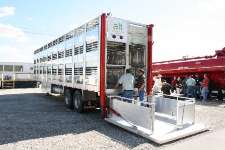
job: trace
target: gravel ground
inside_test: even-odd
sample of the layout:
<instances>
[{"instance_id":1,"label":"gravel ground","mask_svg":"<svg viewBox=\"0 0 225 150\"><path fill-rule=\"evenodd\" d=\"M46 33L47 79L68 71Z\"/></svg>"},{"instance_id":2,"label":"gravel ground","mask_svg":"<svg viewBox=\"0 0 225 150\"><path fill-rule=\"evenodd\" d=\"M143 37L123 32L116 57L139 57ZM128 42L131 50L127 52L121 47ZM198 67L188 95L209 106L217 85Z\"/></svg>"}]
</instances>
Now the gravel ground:
<instances>
[{"instance_id":1,"label":"gravel ground","mask_svg":"<svg viewBox=\"0 0 225 150\"><path fill-rule=\"evenodd\" d=\"M96 111L83 114L77 113L65 108L61 97L57 97L45 96L45 94L41 93L39 89L13 89L9 90L0 90L0 150L30 149L34 150L54 149L54 150L61 149L119 149L121 150L126 149L159 149L168 147L186 140L193 140L197 137L210 133L207 132L161 146L159 146L143 138L125 131L126 130L121 129L106 122L100 118L100 112ZM202 122L209 126L212 130L211 132L224 128L225 124L225 104L220 104L216 102L211 102L206 105L196 105L196 122Z\"/></svg>"}]
</instances>

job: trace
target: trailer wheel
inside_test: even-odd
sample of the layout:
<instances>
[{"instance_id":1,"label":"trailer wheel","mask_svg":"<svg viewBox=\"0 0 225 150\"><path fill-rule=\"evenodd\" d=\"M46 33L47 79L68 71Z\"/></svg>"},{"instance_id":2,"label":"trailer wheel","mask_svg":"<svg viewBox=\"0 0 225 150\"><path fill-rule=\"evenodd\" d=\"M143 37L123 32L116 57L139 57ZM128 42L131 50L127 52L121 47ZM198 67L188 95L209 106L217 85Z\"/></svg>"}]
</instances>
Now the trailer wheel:
<instances>
[{"instance_id":1,"label":"trailer wheel","mask_svg":"<svg viewBox=\"0 0 225 150\"><path fill-rule=\"evenodd\" d=\"M65 104L67 108L73 109L73 105L72 92L70 89L65 89L64 94L64 98Z\"/></svg>"},{"instance_id":2,"label":"trailer wheel","mask_svg":"<svg viewBox=\"0 0 225 150\"><path fill-rule=\"evenodd\" d=\"M83 105L82 96L80 92L79 91L75 91L75 94L74 92L73 96L74 110L80 113L84 112L83 111Z\"/></svg>"}]
</instances>

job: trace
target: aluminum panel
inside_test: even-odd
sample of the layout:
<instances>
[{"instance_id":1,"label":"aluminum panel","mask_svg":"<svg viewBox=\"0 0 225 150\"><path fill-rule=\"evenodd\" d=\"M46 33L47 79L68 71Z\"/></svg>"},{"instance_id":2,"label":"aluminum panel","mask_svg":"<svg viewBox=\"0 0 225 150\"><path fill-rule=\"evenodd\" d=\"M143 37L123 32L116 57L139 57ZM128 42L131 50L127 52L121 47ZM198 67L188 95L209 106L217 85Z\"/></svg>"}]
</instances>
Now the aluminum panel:
<instances>
[{"instance_id":1,"label":"aluminum panel","mask_svg":"<svg viewBox=\"0 0 225 150\"><path fill-rule=\"evenodd\" d=\"M122 99L120 98L112 97L110 102L110 106L114 111L119 113L122 117L123 118L129 122L134 125L140 126L150 130L153 130L154 114L154 105L150 105L150 107L141 106L136 103L137 104L131 103L124 101L118 99Z\"/></svg>"},{"instance_id":2,"label":"aluminum panel","mask_svg":"<svg viewBox=\"0 0 225 150\"><path fill-rule=\"evenodd\" d=\"M188 124L186 123L193 124L195 121L195 104L192 102L179 102L178 111L177 120L177 124L179 125Z\"/></svg>"},{"instance_id":3,"label":"aluminum panel","mask_svg":"<svg viewBox=\"0 0 225 150\"><path fill-rule=\"evenodd\" d=\"M165 98L161 96L154 96L153 100L155 104L155 111L159 113L163 113L168 115L175 116L177 115L177 101L173 99Z\"/></svg>"}]
</instances>

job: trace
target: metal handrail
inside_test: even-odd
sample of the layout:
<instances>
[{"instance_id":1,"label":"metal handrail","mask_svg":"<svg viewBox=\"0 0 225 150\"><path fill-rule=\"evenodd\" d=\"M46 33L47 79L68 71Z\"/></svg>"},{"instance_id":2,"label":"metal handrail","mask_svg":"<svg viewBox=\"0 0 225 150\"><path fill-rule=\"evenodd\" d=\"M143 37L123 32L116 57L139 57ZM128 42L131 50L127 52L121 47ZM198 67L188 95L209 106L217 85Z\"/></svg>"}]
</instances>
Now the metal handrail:
<instances>
[{"instance_id":1,"label":"metal handrail","mask_svg":"<svg viewBox=\"0 0 225 150\"><path fill-rule=\"evenodd\" d=\"M185 111L185 107L189 105L187 104L186 103L193 104L195 105L195 101L196 102L194 98L184 97L176 95L169 95L161 93L156 95L161 96L165 96L169 98L174 98L175 101L175 98L177 102L176 113L177 111L176 116L176 127L179 128L183 125L183 120ZM183 107L182 118L181 124L178 123L178 121L179 109L177 108L182 107ZM185 103L184 102L183 105L178 105L178 102L181 101L183 101L178 99L180 98L184 99ZM193 124L195 121L195 117L194 115Z\"/></svg>"},{"instance_id":2,"label":"metal handrail","mask_svg":"<svg viewBox=\"0 0 225 150\"><path fill-rule=\"evenodd\" d=\"M108 96L111 101L113 99L111 98L116 98L124 102L129 102L129 101L134 104L138 104L137 103L138 100L128 98L120 96L116 96L118 95L114 96L110 95L112 96ZM154 102L140 101L138 102L142 105L139 106L141 106L150 107L146 105L154 105L155 103ZM146 97L148 97L147 95Z\"/></svg>"},{"instance_id":3,"label":"metal handrail","mask_svg":"<svg viewBox=\"0 0 225 150\"><path fill-rule=\"evenodd\" d=\"M157 93L157 95L162 96L173 97L177 99L178 100L180 99L178 98L187 99L184 101L190 101L195 102L195 100L196 99L187 97L176 95L170 95L161 93Z\"/></svg>"}]
</instances>

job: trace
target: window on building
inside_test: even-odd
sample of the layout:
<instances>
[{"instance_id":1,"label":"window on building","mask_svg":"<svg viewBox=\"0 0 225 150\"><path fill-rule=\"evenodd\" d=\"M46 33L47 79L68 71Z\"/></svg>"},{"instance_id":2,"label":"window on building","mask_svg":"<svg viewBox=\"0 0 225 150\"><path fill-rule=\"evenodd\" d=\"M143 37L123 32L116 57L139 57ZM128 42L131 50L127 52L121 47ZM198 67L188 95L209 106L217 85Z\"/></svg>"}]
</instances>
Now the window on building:
<instances>
[{"instance_id":1,"label":"window on building","mask_svg":"<svg viewBox=\"0 0 225 150\"><path fill-rule=\"evenodd\" d=\"M14 71L17 72L23 72L23 66L21 65L17 65L15 66L14 67Z\"/></svg>"},{"instance_id":2,"label":"window on building","mask_svg":"<svg viewBox=\"0 0 225 150\"><path fill-rule=\"evenodd\" d=\"M0 65L0 71L3 71L3 65Z\"/></svg>"},{"instance_id":3,"label":"window on building","mask_svg":"<svg viewBox=\"0 0 225 150\"><path fill-rule=\"evenodd\" d=\"M13 72L13 65L4 65L4 71L7 72Z\"/></svg>"}]
</instances>

